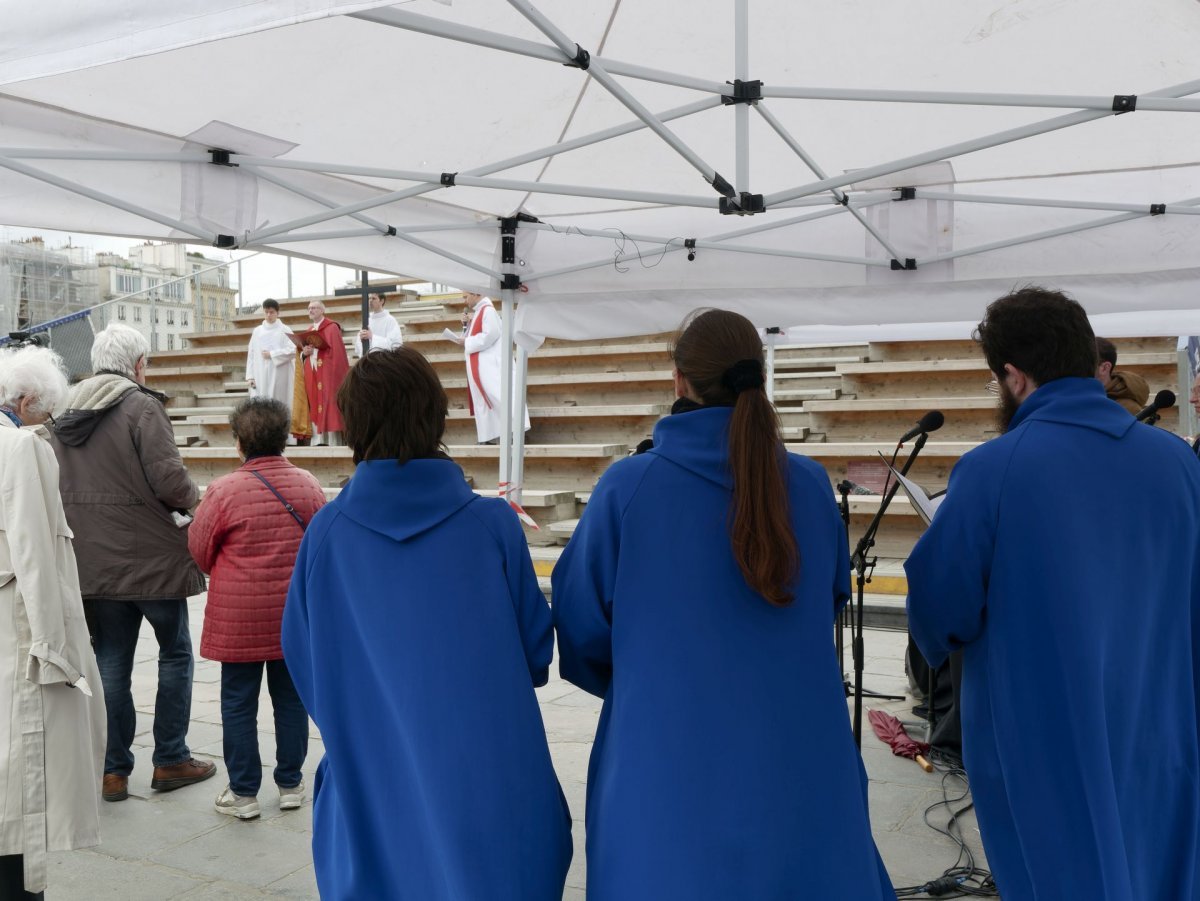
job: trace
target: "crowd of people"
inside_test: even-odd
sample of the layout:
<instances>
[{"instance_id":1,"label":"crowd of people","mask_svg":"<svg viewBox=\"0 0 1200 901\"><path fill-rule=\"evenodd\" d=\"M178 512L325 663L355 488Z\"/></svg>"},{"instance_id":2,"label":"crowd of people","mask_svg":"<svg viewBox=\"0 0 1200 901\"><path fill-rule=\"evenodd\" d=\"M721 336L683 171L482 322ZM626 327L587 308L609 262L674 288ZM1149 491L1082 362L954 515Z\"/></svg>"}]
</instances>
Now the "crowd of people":
<instances>
[{"instance_id":1,"label":"crowd of people","mask_svg":"<svg viewBox=\"0 0 1200 901\"><path fill-rule=\"evenodd\" d=\"M0 765L9 789L0 808L0 879L16 893L45 887L45 852L98 842L98 798L122 800L133 765L130 666L143 617L160 646L152 788L166 792L214 777L215 764L193 758L186 742L193 663L186 600L210 577L200 655L220 662L226 784L214 809L245 820L260 815L257 700L265 671L278 740L274 778L283 810L302 806L309 716L326 745L314 786L313 858L322 898L559 900L572 856L571 815L555 774L534 689L546 682L557 636L561 676L604 701L588 767L586 856L589 899L893 899L896 894L872 836L865 771L850 730L832 626L850 593L847 537L822 466L785 451L777 415L766 394L762 338L741 314L711 309L690 316L673 344L675 403L646 448L605 472L553 574L553 607L542 596L519 522L504 500L476 496L443 445L448 399L428 359L388 337L386 323L371 323L368 352L323 399L321 436L340 432L358 468L329 504L316 480L283 458L295 415L279 397L282 344L256 331L256 393L230 417L242 467L210 485L203 501L183 468L160 397L144 386L148 349L139 333L116 324L95 336L94 375L69 390L53 352L35 347L0 354L0 598L15 627L0 642L0 703L10 706ZM1200 465L1185 441L1142 424L1104 394L1105 361L1081 305L1055 292L1029 287L991 303L976 336L998 386L1001 436L962 456L939 511L907 562L910 631L931 665L961 651L964 751L989 861L1005 900L1171 901L1200 898ZM323 350L342 343L332 335L295 359L324 386Z\"/></svg>"}]
</instances>

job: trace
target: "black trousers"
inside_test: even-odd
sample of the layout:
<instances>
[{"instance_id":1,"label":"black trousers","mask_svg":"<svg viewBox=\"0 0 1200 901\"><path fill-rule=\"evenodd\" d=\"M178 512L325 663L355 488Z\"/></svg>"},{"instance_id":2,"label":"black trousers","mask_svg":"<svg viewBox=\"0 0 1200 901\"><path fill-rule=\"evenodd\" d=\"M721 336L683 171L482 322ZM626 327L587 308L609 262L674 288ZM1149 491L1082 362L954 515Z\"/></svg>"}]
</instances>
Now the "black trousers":
<instances>
[{"instance_id":1,"label":"black trousers","mask_svg":"<svg viewBox=\"0 0 1200 901\"><path fill-rule=\"evenodd\" d=\"M34 893L26 892L24 888L24 867L22 855L0 856L0 901L41 901L45 897L43 892Z\"/></svg>"},{"instance_id":2,"label":"black trousers","mask_svg":"<svg viewBox=\"0 0 1200 901\"><path fill-rule=\"evenodd\" d=\"M928 719L927 710L931 704L935 717L935 722L930 744L938 750L961 759L962 753L961 723L959 713L959 695L962 673L962 651L950 655L949 659L933 672L933 696L927 697L924 705L926 712L917 707L914 712ZM909 673L920 688L928 693L929 677L929 666L910 637L906 660L906 665Z\"/></svg>"}]
</instances>

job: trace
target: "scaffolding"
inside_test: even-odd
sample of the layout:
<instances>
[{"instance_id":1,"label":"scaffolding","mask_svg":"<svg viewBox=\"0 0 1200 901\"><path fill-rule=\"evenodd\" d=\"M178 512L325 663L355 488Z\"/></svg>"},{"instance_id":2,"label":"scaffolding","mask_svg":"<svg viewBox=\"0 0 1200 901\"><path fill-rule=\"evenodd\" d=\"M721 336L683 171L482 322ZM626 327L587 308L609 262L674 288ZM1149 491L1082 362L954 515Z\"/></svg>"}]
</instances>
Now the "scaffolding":
<instances>
[{"instance_id":1,"label":"scaffolding","mask_svg":"<svg viewBox=\"0 0 1200 901\"><path fill-rule=\"evenodd\" d=\"M85 248L71 247L48 249L40 238L0 243L0 334L26 330L35 325L61 319L95 306L100 301L97 273L91 252Z\"/></svg>"}]
</instances>

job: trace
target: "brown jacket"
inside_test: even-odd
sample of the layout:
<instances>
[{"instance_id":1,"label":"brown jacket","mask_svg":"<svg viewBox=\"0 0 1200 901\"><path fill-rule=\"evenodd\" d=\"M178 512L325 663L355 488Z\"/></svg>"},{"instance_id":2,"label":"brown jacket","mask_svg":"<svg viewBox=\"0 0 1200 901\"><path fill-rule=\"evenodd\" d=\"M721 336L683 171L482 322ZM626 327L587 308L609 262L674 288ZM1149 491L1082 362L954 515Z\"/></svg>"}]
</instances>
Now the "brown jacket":
<instances>
[{"instance_id":1,"label":"brown jacket","mask_svg":"<svg viewBox=\"0 0 1200 901\"><path fill-rule=\"evenodd\" d=\"M1142 376L1130 371L1113 371L1110 376L1110 380L1106 389L1106 396L1119 403L1131 413L1135 415L1147 404L1149 395L1149 384Z\"/></svg>"},{"instance_id":2,"label":"brown jacket","mask_svg":"<svg viewBox=\"0 0 1200 901\"><path fill-rule=\"evenodd\" d=\"M171 514L173 510L187 510L197 503L198 491L183 465L161 397L119 374L101 373L76 385L67 397L68 412L55 424L53 446L59 462L61 492L68 523L73 531L82 597L130 600L183 598L204 591L204 578L189 554L186 528L177 528Z\"/></svg>"}]
</instances>

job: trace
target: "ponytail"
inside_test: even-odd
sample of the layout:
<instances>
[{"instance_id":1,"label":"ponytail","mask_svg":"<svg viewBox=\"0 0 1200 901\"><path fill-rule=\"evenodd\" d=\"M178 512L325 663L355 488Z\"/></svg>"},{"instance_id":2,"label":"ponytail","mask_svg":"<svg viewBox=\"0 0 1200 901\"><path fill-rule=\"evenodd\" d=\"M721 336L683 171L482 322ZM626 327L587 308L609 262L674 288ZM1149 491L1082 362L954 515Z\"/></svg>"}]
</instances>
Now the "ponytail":
<instances>
[{"instance_id":1,"label":"ponytail","mask_svg":"<svg viewBox=\"0 0 1200 901\"><path fill-rule=\"evenodd\" d=\"M785 455L777 412L766 396L761 339L751 323L737 313L709 309L688 322L675 345L675 365L706 405L733 405L728 441L733 486L729 522L732 553L747 584L773 606L785 606L793 602L791 587L799 569L799 550L790 524Z\"/></svg>"}]
</instances>

